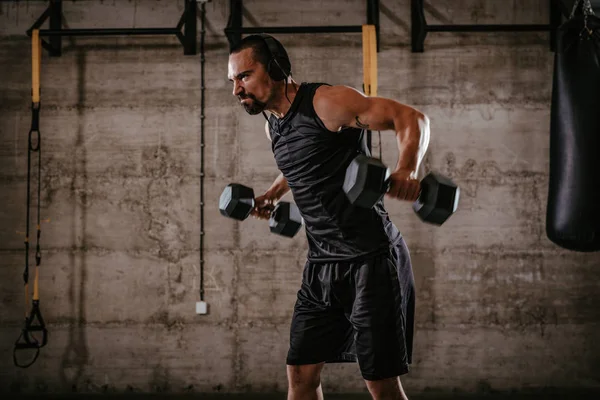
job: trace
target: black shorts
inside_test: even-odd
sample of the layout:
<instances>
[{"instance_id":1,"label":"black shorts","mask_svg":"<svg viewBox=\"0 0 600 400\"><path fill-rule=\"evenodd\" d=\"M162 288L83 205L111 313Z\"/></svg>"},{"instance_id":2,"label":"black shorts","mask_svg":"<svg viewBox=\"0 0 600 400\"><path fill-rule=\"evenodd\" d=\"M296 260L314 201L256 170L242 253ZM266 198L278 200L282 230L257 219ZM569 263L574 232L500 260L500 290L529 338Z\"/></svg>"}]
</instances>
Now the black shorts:
<instances>
[{"instance_id":1,"label":"black shorts","mask_svg":"<svg viewBox=\"0 0 600 400\"><path fill-rule=\"evenodd\" d=\"M386 252L357 262L323 263L306 263L303 273L302 285L298 293L291 324L290 347L287 358L287 365L345 362L358 362L363 378L367 380L377 380L407 374L412 355L415 299L414 280L409 252L402 238Z\"/></svg>"}]
</instances>

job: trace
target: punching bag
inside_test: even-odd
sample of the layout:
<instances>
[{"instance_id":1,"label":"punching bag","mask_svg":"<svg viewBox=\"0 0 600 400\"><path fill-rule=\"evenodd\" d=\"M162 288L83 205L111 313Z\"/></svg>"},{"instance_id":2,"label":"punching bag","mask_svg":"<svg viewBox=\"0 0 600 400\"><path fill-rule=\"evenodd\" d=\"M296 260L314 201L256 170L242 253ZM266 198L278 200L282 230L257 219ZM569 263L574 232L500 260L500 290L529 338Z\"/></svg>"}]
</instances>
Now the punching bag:
<instances>
[{"instance_id":1,"label":"punching bag","mask_svg":"<svg viewBox=\"0 0 600 400\"><path fill-rule=\"evenodd\" d=\"M546 222L546 232L549 239L560 247L571 250L588 252L600 250L600 18L595 16L589 0L578 0L569 19L559 27L557 34L557 46L555 55L551 110L549 183Z\"/></svg>"}]
</instances>

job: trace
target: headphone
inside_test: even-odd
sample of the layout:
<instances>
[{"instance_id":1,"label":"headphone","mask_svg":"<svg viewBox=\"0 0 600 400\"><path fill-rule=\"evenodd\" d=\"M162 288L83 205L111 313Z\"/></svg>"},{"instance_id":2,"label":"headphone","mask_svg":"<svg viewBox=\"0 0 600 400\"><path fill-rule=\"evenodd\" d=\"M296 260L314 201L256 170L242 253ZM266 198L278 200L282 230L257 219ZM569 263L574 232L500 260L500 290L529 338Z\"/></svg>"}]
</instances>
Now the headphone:
<instances>
[{"instance_id":1,"label":"headphone","mask_svg":"<svg viewBox=\"0 0 600 400\"><path fill-rule=\"evenodd\" d=\"M283 45L275 38L267 34L257 34L256 36L260 37L266 45L269 51L269 60L266 67L269 76L275 81L279 81L284 80L291 75L291 63ZM274 63L276 67L272 67Z\"/></svg>"}]
</instances>

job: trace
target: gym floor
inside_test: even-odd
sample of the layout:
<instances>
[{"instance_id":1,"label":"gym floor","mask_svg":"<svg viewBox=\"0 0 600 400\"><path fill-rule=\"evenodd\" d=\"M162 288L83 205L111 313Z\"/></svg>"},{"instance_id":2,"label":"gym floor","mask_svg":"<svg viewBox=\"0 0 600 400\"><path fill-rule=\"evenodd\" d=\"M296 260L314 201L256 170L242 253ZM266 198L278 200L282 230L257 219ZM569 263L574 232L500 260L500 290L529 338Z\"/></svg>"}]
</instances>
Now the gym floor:
<instances>
[{"instance_id":1,"label":"gym floor","mask_svg":"<svg viewBox=\"0 0 600 400\"><path fill-rule=\"evenodd\" d=\"M251 395L241 394L224 394L168 395L154 394L150 395L136 394L122 394L118 395L106 394L50 396L37 395L15 397L21 399L60 400L95 399L126 400L240 400L281 400L286 398L286 394L280 393L278 394L255 394ZM408 394L410 400L474 400L479 399L502 400L598 400L600 396L600 391L581 391L577 390L569 391L560 390L560 391L545 390L537 393L525 394L442 394L412 395ZM325 400L371 400L370 395L366 394L325 394Z\"/></svg>"}]
</instances>

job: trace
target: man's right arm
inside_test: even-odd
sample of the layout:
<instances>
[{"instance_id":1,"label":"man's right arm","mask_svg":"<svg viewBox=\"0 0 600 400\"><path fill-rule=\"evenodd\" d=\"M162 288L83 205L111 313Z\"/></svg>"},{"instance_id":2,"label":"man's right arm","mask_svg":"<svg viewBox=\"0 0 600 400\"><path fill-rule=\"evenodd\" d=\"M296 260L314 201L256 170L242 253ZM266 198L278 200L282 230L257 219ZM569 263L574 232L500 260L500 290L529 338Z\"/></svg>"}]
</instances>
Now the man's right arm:
<instances>
[{"instance_id":1,"label":"man's right arm","mask_svg":"<svg viewBox=\"0 0 600 400\"><path fill-rule=\"evenodd\" d=\"M275 203L285 195L290 189L287 181L282 172L275 180L269 189L266 191L264 196L270 199Z\"/></svg>"},{"instance_id":2,"label":"man's right arm","mask_svg":"<svg viewBox=\"0 0 600 400\"><path fill-rule=\"evenodd\" d=\"M275 180L269 189L265 192L265 196L267 196L275 202L277 202L282 197L290 190L287 181L282 173L275 179ZM270 130L270 126L268 120L267 120L265 124L265 132L269 140L271 140Z\"/></svg>"},{"instance_id":3,"label":"man's right arm","mask_svg":"<svg viewBox=\"0 0 600 400\"><path fill-rule=\"evenodd\" d=\"M261 219L269 219L276 203L290 190L286 179L281 173L265 193L255 198L255 206L251 213L252 216Z\"/></svg>"},{"instance_id":4,"label":"man's right arm","mask_svg":"<svg viewBox=\"0 0 600 400\"><path fill-rule=\"evenodd\" d=\"M255 207L252 212L251 215L260 219L268 219L272 210L273 210L274 206L290 189L286 179L281 172L280 174L266 192L255 199ZM267 137L271 140L268 121L265 125L265 130Z\"/></svg>"}]
</instances>

